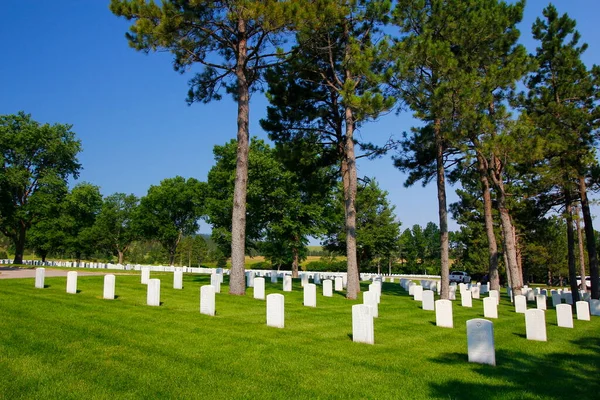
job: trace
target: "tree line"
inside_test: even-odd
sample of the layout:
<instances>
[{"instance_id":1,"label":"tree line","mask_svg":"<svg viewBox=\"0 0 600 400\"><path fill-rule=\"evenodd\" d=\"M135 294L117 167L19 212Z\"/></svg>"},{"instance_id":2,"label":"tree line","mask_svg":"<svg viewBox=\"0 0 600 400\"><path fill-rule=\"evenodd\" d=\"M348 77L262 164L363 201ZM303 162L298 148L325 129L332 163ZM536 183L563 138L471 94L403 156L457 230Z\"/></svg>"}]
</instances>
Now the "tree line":
<instances>
[{"instance_id":1,"label":"tree line","mask_svg":"<svg viewBox=\"0 0 600 400\"><path fill-rule=\"evenodd\" d=\"M208 177L207 215L215 230L214 238L231 258L230 294L245 294L244 261L247 246L257 238L270 236L273 258L288 252L295 264L308 237L341 225L336 242L326 244L344 251L347 258L348 298L357 298L359 265L364 254L382 252L360 248L358 196L362 186L356 167L358 157L378 157L395 148L394 166L410 174L406 184L436 182L439 214L441 297L447 299L450 250L446 181L459 182L475 208L450 210L472 225L479 222L487 247L487 262L491 289L499 288L499 268L504 263L508 283L518 295L524 280L523 256L527 243L554 213L565 220L568 271L574 297L577 301L574 207L581 209L592 288L592 298L598 298L598 265L588 191L596 189L600 67L587 67L580 58L588 46L581 43L574 21L550 4L532 26L532 34L538 45L534 54L527 54L516 25L522 20L525 1L509 2L494 0L385 0L194 1L163 1L111 0L110 11L133 22L126 36L131 46L138 51L171 51L176 71L184 72L201 66L189 82L188 104L221 99L223 92L231 94L237 103L237 138L215 160L231 170L219 180L233 189L214 192ZM251 187L263 171L251 177L252 147L265 145L249 138L250 93L265 89L270 104L261 125L272 140L281 162L294 167L267 183L273 186L261 196ZM420 121L398 140L376 145L356 134L360 127L391 111L410 112ZM331 208L323 205L337 196L337 218L323 218ZM263 207L253 209L253 195Z\"/></svg>"}]
</instances>

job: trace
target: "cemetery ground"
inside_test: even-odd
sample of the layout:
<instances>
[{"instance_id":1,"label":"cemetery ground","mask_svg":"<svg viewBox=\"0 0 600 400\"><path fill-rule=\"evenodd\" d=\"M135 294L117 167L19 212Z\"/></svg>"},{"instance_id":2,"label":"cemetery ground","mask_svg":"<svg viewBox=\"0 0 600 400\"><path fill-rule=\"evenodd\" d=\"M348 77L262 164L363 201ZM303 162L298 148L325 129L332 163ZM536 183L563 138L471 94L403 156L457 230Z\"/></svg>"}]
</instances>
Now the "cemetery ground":
<instances>
[{"instance_id":1,"label":"cemetery ground","mask_svg":"<svg viewBox=\"0 0 600 400\"><path fill-rule=\"evenodd\" d=\"M220 294L216 294L216 317L199 314L199 287L210 284L210 276L184 274L184 290L173 290L173 274L152 272L151 277L161 279L161 307L146 306L146 286L141 284L139 274L116 275L116 300L103 300L103 276L79 276L77 294L66 294L66 277L46 277L44 289L35 289L33 278L0 280L0 398L55 399L242 398L281 399L295 398L452 399L597 399L600 392L600 318L593 316L591 321L574 321L575 329L559 328L556 324L556 314L551 305L546 313L548 342L526 341L524 315L517 313L504 292L494 324L497 366L467 363L466 320L483 317L482 301L473 299L473 308L462 308L459 300L453 302L454 329L435 326L435 311L425 311L397 283L384 283L378 318L375 319L375 346L352 342L351 305L363 302L346 300L344 292L335 292L332 298L322 297L322 286L317 287L317 308L304 307L300 280L294 280L294 292L282 292L281 281L274 285L267 278L266 293L283 293L285 297L285 329L266 327L266 301L253 299L251 287L243 297L227 295L227 277ZM364 281L362 290L369 289Z\"/></svg>"}]
</instances>

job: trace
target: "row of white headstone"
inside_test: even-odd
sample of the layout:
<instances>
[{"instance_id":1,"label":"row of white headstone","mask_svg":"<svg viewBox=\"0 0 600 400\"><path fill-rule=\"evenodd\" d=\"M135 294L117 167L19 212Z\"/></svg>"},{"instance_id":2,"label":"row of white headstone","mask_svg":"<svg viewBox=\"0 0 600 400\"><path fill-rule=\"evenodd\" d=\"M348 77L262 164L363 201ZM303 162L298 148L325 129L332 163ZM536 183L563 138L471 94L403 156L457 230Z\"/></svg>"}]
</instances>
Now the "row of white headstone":
<instances>
[{"instance_id":1,"label":"row of white headstone","mask_svg":"<svg viewBox=\"0 0 600 400\"><path fill-rule=\"evenodd\" d=\"M111 274L104 275L104 282L103 299L115 299L115 275ZM66 292L70 294L77 294L77 281L78 275L77 271L68 271L67 275ZM36 268L35 273L35 288L41 289L45 288L45 268Z\"/></svg>"}]
</instances>

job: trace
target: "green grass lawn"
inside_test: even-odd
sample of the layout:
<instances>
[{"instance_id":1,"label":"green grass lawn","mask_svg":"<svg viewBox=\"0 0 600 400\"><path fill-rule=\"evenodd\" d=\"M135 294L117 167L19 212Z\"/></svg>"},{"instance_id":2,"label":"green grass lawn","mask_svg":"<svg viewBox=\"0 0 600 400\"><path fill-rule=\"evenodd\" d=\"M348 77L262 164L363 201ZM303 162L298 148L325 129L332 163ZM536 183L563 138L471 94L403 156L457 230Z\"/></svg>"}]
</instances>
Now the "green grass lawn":
<instances>
[{"instance_id":1,"label":"green grass lawn","mask_svg":"<svg viewBox=\"0 0 600 400\"><path fill-rule=\"evenodd\" d=\"M253 300L251 288L245 297L229 296L225 284L222 294L216 294L217 316L211 317L199 314L199 286L209 283L209 276L184 275L184 290L172 290L172 273L151 273L151 277L161 279L161 307L146 307L146 289L137 275L116 275L116 300L102 300L103 276L78 277L78 295L65 294L66 278L46 278L47 289L34 289L34 279L0 280L0 399L145 399L158 398L315 399L319 398L394 399L438 398L449 399L598 399L600 395L600 317L588 322L575 320L575 329L557 328L555 310L547 310L548 343L525 340L524 316L517 313L505 297L501 302L498 320L494 321L497 367L467 363L466 320L483 316L482 300L473 300L473 309L466 309L454 302L454 330L435 327L435 313L422 310L397 283L384 283L378 319L375 320L375 346L351 342L351 305L357 302L345 300L342 292L326 299L318 287L317 309L302 307L302 293L299 282L294 281L294 292L285 294L285 329L266 327L265 301ZM281 293L281 283L274 285L267 278L266 293Z\"/></svg>"}]
</instances>

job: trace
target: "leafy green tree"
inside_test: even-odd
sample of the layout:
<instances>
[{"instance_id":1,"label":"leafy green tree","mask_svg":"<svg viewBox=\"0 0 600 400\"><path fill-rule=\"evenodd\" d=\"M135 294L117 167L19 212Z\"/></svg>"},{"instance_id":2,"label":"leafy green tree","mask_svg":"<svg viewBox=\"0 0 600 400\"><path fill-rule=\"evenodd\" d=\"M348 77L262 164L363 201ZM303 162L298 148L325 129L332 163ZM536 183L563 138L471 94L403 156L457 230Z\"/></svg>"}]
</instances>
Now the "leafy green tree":
<instances>
[{"instance_id":1,"label":"leafy green tree","mask_svg":"<svg viewBox=\"0 0 600 400\"><path fill-rule=\"evenodd\" d=\"M127 35L130 45L137 50L146 51L166 50L174 54L174 66L177 71L183 72L198 62L205 68L191 80L187 103L205 102L221 99L220 88L233 95L238 104L237 121L237 157L231 232L232 269L230 276L230 294L245 294L244 255L246 212L246 187L248 179L249 125L249 105L251 92L257 89L264 70L269 66L279 62L278 56L283 52L276 48L283 43L282 35L305 10L310 2L269 0L260 2L243 0L229 1L196 0L192 1L168 0L160 3L132 0L111 0L110 10L115 14L135 21Z\"/></svg>"},{"instance_id":2,"label":"leafy green tree","mask_svg":"<svg viewBox=\"0 0 600 400\"><path fill-rule=\"evenodd\" d=\"M203 237L199 235L188 235L183 238L178 245L175 258L180 260L180 265L186 265L189 267L199 267L203 261L206 261L208 252L208 247Z\"/></svg>"},{"instance_id":3,"label":"leafy green tree","mask_svg":"<svg viewBox=\"0 0 600 400\"><path fill-rule=\"evenodd\" d=\"M299 30L294 55L290 62L272 69L267 75L269 86L268 97L271 105L268 109L268 116L261 124L275 142L293 144L310 142L321 145L321 159L337 164L344 188L344 204L346 249L348 268L348 298L356 299L360 290L358 270L356 228L357 157L355 143L359 141L355 134L356 129L367 121L377 118L380 114L391 109L396 99L386 94L385 90L388 43L380 29L387 18L390 7L390 1L321 1L317 17L306 22ZM364 142L361 146L371 154L380 154L381 149Z\"/></svg>"},{"instance_id":4,"label":"leafy green tree","mask_svg":"<svg viewBox=\"0 0 600 400\"><path fill-rule=\"evenodd\" d=\"M128 195L123 193L116 193L104 198L99 215L96 220L94 228L95 235L103 246L108 249L118 257L118 264L124 264L124 256L134 241L140 238L140 232L135 220L139 202L138 198L132 194Z\"/></svg>"},{"instance_id":5,"label":"leafy green tree","mask_svg":"<svg viewBox=\"0 0 600 400\"><path fill-rule=\"evenodd\" d=\"M67 180L71 177L77 178L80 165L76 157L82 146L69 125L55 124L41 124L31 119L31 115L20 112L16 115L0 115L0 230L13 241L15 249L14 264L22 264L27 231L34 225L48 216L55 203L60 201L67 194Z\"/></svg>"},{"instance_id":6,"label":"leafy green tree","mask_svg":"<svg viewBox=\"0 0 600 400\"><path fill-rule=\"evenodd\" d=\"M191 235L196 233L199 227L199 220L205 213L206 184L193 178L186 179L179 176L173 178L168 178L161 181L160 185L150 187L146 196L142 197L135 217L141 232L146 239L155 239L159 241L169 255L169 264L174 265L177 247L182 238L186 235Z\"/></svg>"},{"instance_id":7,"label":"leafy green tree","mask_svg":"<svg viewBox=\"0 0 600 400\"><path fill-rule=\"evenodd\" d=\"M57 228L65 233L64 238L64 248L66 252L74 255L75 259L79 262L83 255L90 255L95 251L96 243L93 226L102 206L102 196L98 186L87 183L83 183L75 186L66 196L62 203L60 220L58 221Z\"/></svg>"},{"instance_id":8,"label":"leafy green tree","mask_svg":"<svg viewBox=\"0 0 600 400\"><path fill-rule=\"evenodd\" d=\"M328 191L327 178L319 168L312 168L315 158L302 156L306 153L291 151L283 145L274 150L262 140L252 139L249 156L249 170L246 248L255 249L262 240L261 251L275 265L290 265L295 276L298 272L298 266L306 247L308 236L317 235L322 229L323 210ZM230 245L231 201L233 194L233 183L235 171L236 145L234 140L223 146L215 146L214 152L216 164L209 172L207 210L209 221L213 226L212 236L225 255ZM295 169L286 168L286 163Z\"/></svg>"},{"instance_id":9,"label":"leafy green tree","mask_svg":"<svg viewBox=\"0 0 600 400\"><path fill-rule=\"evenodd\" d=\"M575 300L577 296L574 245L574 238L571 209L577 195L580 197L584 222L592 283L592 297L597 299L599 295L598 263L595 245L594 232L587 194L588 180L592 169L597 168L595 149L600 121L600 67L595 65L589 70L581 60L581 56L587 48L587 44L579 44L580 35L575 29L576 23L566 14L560 16L554 5L550 5L543 10L544 19L538 18L533 25L533 37L541 43L536 50L535 58L539 67L527 80L528 94L524 102L524 110L544 140L544 155L546 170L545 177L561 189L564 202L569 254L569 275Z\"/></svg>"},{"instance_id":10,"label":"leafy green tree","mask_svg":"<svg viewBox=\"0 0 600 400\"><path fill-rule=\"evenodd\" d=\"M359 186L356 205L357 213L357 251L359 267L364 269L376 262L383 260L388 262L397 252L400 235L400 223L396 219L394 212L395 207L390 204L387 198L388 193L380 189L375 180L371 180L364 185ZM337 210L334 214L338 217L332 220L327 237L323 243L324 248L328 251L343 254L346 249L346 233L344 221L342 217L341 208L343 203L340 201L336 203ZM340 189L339 196L343 197L343 191Z\"/></svg>"}]
</instances>

